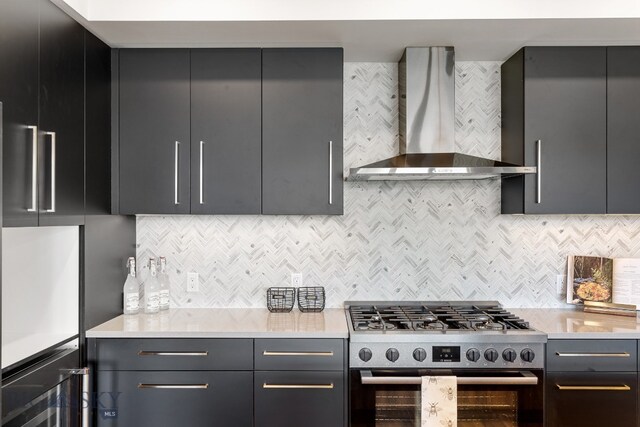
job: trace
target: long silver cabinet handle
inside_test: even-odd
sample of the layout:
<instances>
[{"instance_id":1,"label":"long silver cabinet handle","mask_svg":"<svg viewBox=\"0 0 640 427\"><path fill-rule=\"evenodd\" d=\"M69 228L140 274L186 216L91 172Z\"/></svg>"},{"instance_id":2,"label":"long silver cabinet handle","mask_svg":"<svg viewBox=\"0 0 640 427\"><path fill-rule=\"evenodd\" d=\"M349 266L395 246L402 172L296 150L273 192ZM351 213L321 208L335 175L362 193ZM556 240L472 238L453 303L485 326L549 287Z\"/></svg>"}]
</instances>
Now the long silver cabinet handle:
<instances>
[{"instance_id":1,"label":"long silver cabinet handle","mask_svg":"<svg viewBox=\"0 0 640 427\"><path fill-rule=\"evenodd\" d=\"M174 157L174 204L179 206L179 188L178 190L179 184L179 148L180 142L175 140Z\"/></svg>"},{"instance_id":2,"label":"long silver cabinet handle","mask_svg":"<svg viewBox=\"0 0 640 427\"><path fill-rule=\"evenodd\" d=\"M536 202L537 204L541 203L541 176L542 172L541 165L541 147L542 141L537 139L536 144L536 152L537 150L536 158L537 156L536 165Z\"/></svg>"},{"instance_id":3,"label":"long silver cabinet handle","mask_svg":"<svg viewBox=\"0 0 640 427\"><path fill-rule=\"evenodd\" d=\"M207 351L144 351L142 350L138 352L138 356L188 356L197 357L208 356L209 352Z\"/></svg>"},{"instance_id":4,"label":"long silver cabinet handle","mask_svg":"<svg viewBox=\"0 0 640 427\"><path fill-rule=\"evenodd\" d=\"M329 204L331 205L333 201L333 185L332 181L333 167L333 142L329 140L329 165L328 169L329 189Z\"/></svg>"},{"instance_id":5,"label":"long silver cabinet handle","mask_svg":"<svg viewBox=\"0 0 640 427\"><path fill-rule=\"evenodd\" d=\"M275 384L263 383L263 389L334 389L334 383L326 384Z\"/></svg>"},{"instance_id":6,"label":"long silver cabinet handle","mask_svg":"<svg viewBox=\"0 0 640 427\"><path fill-rule=\"evenodd\" d=\"M561 357L595 357L599 358L608 357L622 357L626 358L630 357L630 354L626 352L616 353L572 353L556 352L556 356Z\"/></svg>"},{"instance_id":7,"label":"long silver cabinet handle","mask_svg":"<svg viewBox=\"0 0 640 427\"><path fill-rule=\"evenodd\" d=\"M200 141L200 148L199 152L200 156L199 161L199 202L200 204L204 204L203 181L203 174L204 164L203 157L204 145L204 141Z\"/></svg>"},{"instance_id":8,"label":"long silver cabinet handle","mask_svg":"<svg viewBox=\"0 0 640 427\"><path fill-rule=\"evenodd\" d=\"M532 373L524 370L519 377L457 377L457 384L462 385L538 385L538 378ZM364 385L418 385L422 384L422 377L384 376L374 377L370 371L363 371L361 374L361 383Z\"/></svg>"},{"instance_id":9,"label":"long silver cabinet handle","mask_svg":"<svg viewBox=\"0 0 640 427\"><path fill-rule=\"evenodd\" d=\"M599 386L589 385L571 386L556 384L557 389L563 391L630 391L632 388L625 384L618 386Z\"/></svg>"},{"instance_id":10,"label":"long silver cabinet handle","mask_svg":"<svg viewBox=\"0 0 640 427\"><path fill-rule=\"evenodd\" d=\"M322 352L324 351L312 352L301 352L279 351L263 351L263 356L313 356L330 357L334 356L334 352L330 351Z\"/></svg>"},{"instance_id":11,"label":"long silver cabinet handle","mask_svg":"<svg viewBox=\"0 0 640 427\"><path fill-rule=\"evenodd\" d=\"M31 196L31 208L27 208L28 212L37 212L37 159L38 137L38 130L37 126L27 126L32 132L32 166L31 177L32 181Z\"/></svg>"},{"instance_id":12,"label":"long silver cabinet handle","mask_svg":"<svg viewBox=\"0 0 640 427\"><path fill-rule=\"evenodd\" d=\"M208 383L200 384L155 384L139 383L137 387L140 389L208 389L209 385Z\"/></svg>"},{"instance_id":13,"label":"long silver cabinet handle","mask_svg":"<svg viewBox=\"0 0 640 427\"><path fill-rule=\"evenodd\" d=\"M56 211L56 132L45 132L45 135L50 136L51 142L51 175L50 179L51 183L51 205L50 209L46 209L45 212L52 213Z\"/></svg>"}]
</instances>

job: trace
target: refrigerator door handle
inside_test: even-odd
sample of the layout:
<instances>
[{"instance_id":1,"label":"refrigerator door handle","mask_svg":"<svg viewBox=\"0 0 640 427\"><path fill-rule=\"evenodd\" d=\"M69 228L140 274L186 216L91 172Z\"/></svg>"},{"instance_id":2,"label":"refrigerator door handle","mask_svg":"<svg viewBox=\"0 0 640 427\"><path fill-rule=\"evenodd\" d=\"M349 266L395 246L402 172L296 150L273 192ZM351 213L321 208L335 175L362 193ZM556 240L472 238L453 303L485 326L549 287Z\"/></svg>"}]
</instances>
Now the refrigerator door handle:
<instances>
[{"instance_id":1,"label":"refrigerator door handle","mask_svg":"<svg viewBox=\"0 0 640 427\"><path fill-rule=\"evenodd\" d=\"M88 398L90 390L89 377L90 369L86 367L85 368L61 369L60 371L70 376L82 375L81 400L82 409L81 412L81 427L90 427L90 413L89 400Z\"/></svg>"}]
</instances>

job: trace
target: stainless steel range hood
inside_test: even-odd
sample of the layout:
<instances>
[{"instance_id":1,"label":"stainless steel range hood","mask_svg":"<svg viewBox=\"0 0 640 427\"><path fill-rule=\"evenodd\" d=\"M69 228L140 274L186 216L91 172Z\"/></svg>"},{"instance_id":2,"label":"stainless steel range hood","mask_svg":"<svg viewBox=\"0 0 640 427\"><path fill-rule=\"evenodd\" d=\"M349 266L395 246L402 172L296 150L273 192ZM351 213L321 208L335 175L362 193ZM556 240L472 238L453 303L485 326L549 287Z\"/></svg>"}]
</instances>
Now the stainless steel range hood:
<instances>
[{"instance_id":1,"label":"stainless steel range hood","mask_svg":"<svg viewBox=\"0 0 640 427\"><path fill-rule=\"evenodd\" d=\"M526 167L468 155L455 152L455 63L453 47L407 47L399 65L400 121L400 155L364 166L350 169L350 180L440 180L491 179L537 172L535 167Z\"/></svg>"}]
</instances>

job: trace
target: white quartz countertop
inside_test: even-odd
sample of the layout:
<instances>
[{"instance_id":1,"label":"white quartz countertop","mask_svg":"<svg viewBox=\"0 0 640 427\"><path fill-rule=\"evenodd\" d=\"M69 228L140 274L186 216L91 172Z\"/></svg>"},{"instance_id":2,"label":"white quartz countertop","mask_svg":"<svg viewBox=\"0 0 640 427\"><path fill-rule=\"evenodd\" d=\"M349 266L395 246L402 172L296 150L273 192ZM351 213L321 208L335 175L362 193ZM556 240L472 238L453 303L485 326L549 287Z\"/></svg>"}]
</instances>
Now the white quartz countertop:
<instances>
[{"instance_id":1,"label":"white quartz countertop","mask_svg":"<svg viewBox=\"0 0 640 427\"><path fill-rule=\"evenodd\" d=\"M582 312L582 308L577 309L569 308L544 308L522 309L509 309L509 311L529 322L531 327L543 332L547 333L549 339L640 339L640 324L637 317L628 317L604 314Z\"/></svg>"},{"instance_id":2,"label":"white quartz countertop","mask_svg":"<svg viewBox=\"0 0 640 427\"><path fill-rule=\"evenodd\" d=\"M319 313L302 313L296 309L288 313L271 313L266 309L214 309L202 308L194 309L180 308L154 314L122 315L97 326L86 333L87 338L348 338L348 330L345 312L343 309L327 309Z\"/></svg>"}]
</instances>

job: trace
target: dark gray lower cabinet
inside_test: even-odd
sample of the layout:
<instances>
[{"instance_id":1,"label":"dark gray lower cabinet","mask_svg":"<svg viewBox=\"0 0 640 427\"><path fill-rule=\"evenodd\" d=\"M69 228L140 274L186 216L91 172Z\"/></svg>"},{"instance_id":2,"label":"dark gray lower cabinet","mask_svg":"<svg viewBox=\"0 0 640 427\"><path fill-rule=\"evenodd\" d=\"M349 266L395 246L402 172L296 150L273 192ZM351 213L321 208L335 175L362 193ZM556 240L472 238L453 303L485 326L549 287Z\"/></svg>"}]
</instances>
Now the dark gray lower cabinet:
<instances>
[{"instance_id":1,"label":"dark gray lower cabinet","mask_svg":"<svg viewBox=\"0 0 640 427\"><path fill-rule=\"evenodd\" d=\"M637 419L637 374L633 372L565 372L547 374L545 418L547 427L599 427L606 426L631 427L636 425Z\"/></svg>"},{"instance_id":2,"label":"dark gray lower cabinet","mask_svg":"<svg viewBox=\"0 0 640 427\"><path fill-rule=\"evenodd\" d=\"M253 372L165 371L103 371L98 374L97 407L97 426L171 427L182 426L196 427L200 426L215 427L251 427L253 418L252 397Z\"/></svg>"},{"instance_id":3,"label":"dark gray lower cabinet","mask_svg":"<svg viewBox=\"0 0 640 427\"><path fill-rule=\"evenodd\" d=\"M314 372L306 371L257 371L254 376L255 420L255 427L297 427L301 426L310 427L344 426L344 373L337 371Z\"/></svg>"},{"instance_id":4,"label":"dark gray lower cabinet","mask_svg":"<svg viewBox=\"0 0 640 427\"><path fill-rule=\"evenodd\" d=\"M97 427L161 426L280 427L347 427L346 339L223 339L183 338L165 339L129 338L125 339L88 339L88 363L94 374L96 400L93 415Z\"/></svg>"},{"instance_id":5,"label":"dark gray lower cabinet","mask_svg":"<svg viewBox=\"0 0 640 427\"><path fill-rule=\"evenodd\" d=\"M602 340L572 339L574 340L549 340L547 344L546 359L545 404L545 427L637 426L638 414L638 372L637 341L620 339Z\"/></svg>"}]
</instances>

